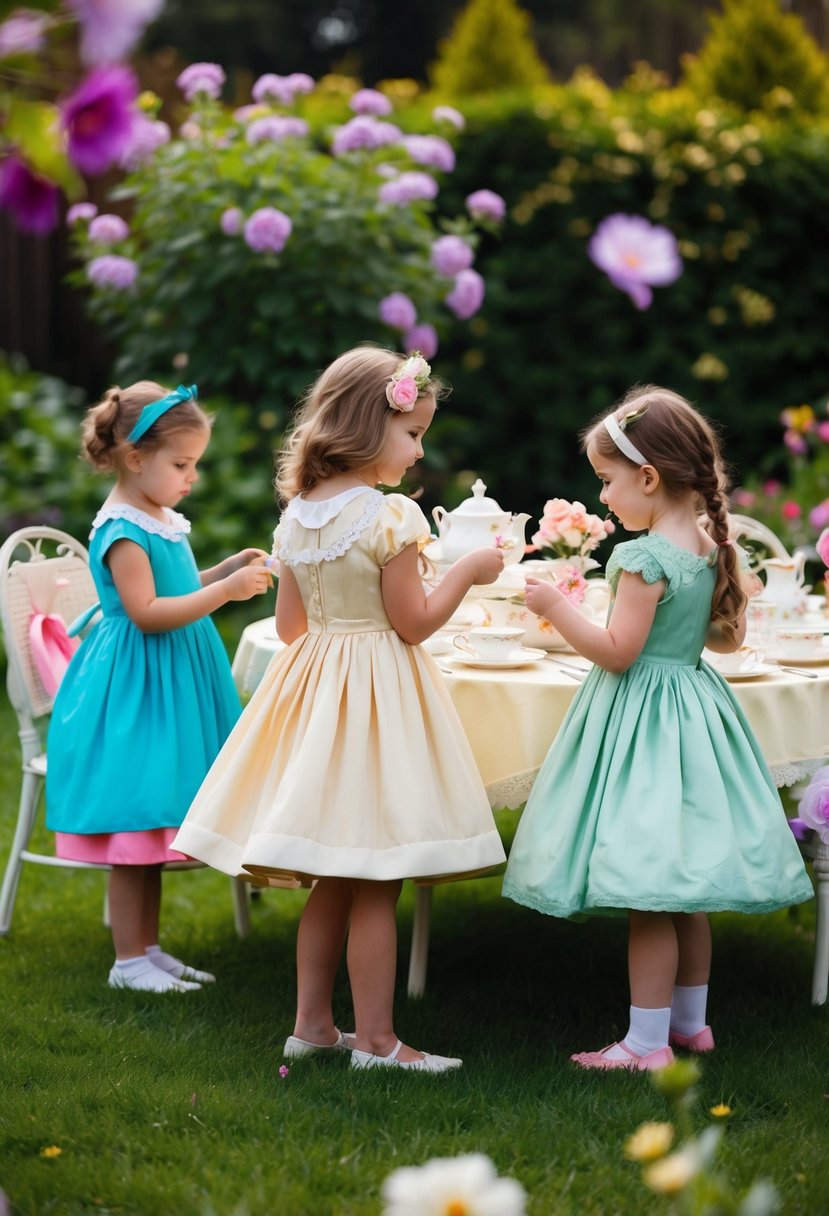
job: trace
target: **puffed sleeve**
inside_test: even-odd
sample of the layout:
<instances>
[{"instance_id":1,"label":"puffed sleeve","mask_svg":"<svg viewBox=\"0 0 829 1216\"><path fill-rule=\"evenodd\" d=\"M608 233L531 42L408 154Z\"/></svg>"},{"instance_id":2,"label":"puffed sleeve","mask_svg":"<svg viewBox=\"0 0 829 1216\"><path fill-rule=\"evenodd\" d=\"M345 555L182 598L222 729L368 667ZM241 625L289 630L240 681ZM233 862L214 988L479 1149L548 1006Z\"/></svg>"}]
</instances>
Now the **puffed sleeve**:
<instances>
[{"instance_id":1,"label":"puffed sleeve","mask_svg":"<svg viewBox=\"0 0 829 1216\"><path fill-rule=\"evenodd\" d=\"M374 523L372 539L372 553L378 565L382 568L409 545L416 544L419 552L432 540L428 522L420 508L411 499L399 494L389 494L386 498Z\"/></svg>"},{"instance_id":2,"label":"puffed sleeve","mask_svg":"<svg viewBox=\"0 0 829 1216\"><path fill-rule=\"evenodd\" d=\"M647 536L618 544L613 550L606 569L606 576L615 594L622 570L640 574L646 583L652 584L662 579L670 579L670 573L654 551Z\"/></svg>"},{"instance_id":3,"label":"puffed sleeve","mask_svg":"<svg viewBox=\"0 0 829 1216\"><path fill-rule=\"evenodd\" d=\"M99 556L102 560L114 543L119 540L126 539L135 543L149 554L150 543L148 534L144 529L126 519L118 518L113 518L105 521L97 531Z\"/></svg>"}]
</instances>

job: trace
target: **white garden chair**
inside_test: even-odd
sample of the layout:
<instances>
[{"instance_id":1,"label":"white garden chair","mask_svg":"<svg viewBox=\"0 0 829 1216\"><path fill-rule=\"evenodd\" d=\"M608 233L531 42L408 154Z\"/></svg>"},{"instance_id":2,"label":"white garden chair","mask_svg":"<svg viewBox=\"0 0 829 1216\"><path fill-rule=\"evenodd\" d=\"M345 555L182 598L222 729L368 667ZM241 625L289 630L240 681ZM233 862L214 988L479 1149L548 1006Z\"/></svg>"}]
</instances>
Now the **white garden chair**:
<instances>
[{"instance_id":1,"label":"white garden chair","mask_svg":"<svg viewBox=\"0 0 829 1216\"><path fill-rule=\"evenodd\" d=\"M0 937L10 930L23 863L32 863L53 868L109 870L109 866L63 860L51 854L34 852L29 849L46 773L45 725L52 708L52 698L46 690L34 662L29 636L29 622L35 606L32 596L35 587L54 587L56 578L62 581L48 610L60 615L69 624L98 601L85 547L68 534L47 526L32 526L13 533L0 548L0 620L7 659L7 690L17 717L21 752L21 789L17 821L0 892ZM246 884L233 878L232 887L235 926L238 934L243 937L249 930ZM169 863L165 869L202 869L202 862Z\"/></svg>"}]
</instances>

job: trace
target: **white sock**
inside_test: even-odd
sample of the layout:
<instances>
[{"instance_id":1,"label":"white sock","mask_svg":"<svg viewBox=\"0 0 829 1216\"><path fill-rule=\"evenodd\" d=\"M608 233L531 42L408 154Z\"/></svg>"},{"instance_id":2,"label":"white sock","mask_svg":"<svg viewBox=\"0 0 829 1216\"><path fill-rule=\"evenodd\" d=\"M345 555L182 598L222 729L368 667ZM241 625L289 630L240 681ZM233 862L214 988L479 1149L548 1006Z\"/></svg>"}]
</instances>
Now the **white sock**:
<instances>
[{"instance_id":1,"label":"white sock","mask_svg":"<svg viewBox=\"0 0 829 1216\"><path fill-rule=\"evenodd\" d=\"M109 974L109 986L115 988L127 988L135 990L157 992L183 992L196 989L200 985L184 982L156 967L145 955L122 960L116 960Z\"/></svg>"},{"instance_id":2,"label":"white sock","mask_svg":"<svg viewBox=\"0 0 829 1216\"><path fill-rule=\"evenodd\" d=\"M706 1017L708 989L708 984L693 986L675 986L673 990L670 1024L670 1029L686 1036L695 1035L707 1025Z\"/></svg>"},{"instance_id":3,"label":"white sock","mask_svg":"<svg viewBox=\"0 0 829 1216\"><path fill-rule=\"evenodd\" d=\"M668 1047L671 1008L641 1008L630 1005L630 1026L624 1040L626 1046L637 1055L645 1055L664 1047Z\"/></svg>"},{"instance_id":4,"label":"white sock","mask_svg":"<svg viewBox=\"0 0 829 1216\"><path fill-rule=\"evenodd\" d=\"M193 968L168 953L161 950L160 945L156 944L146 947L145 954L152 961L153 965L179 979L201 983L208 983L215 982L215 976L210 973Z\"/></svg>"}]
</instances>

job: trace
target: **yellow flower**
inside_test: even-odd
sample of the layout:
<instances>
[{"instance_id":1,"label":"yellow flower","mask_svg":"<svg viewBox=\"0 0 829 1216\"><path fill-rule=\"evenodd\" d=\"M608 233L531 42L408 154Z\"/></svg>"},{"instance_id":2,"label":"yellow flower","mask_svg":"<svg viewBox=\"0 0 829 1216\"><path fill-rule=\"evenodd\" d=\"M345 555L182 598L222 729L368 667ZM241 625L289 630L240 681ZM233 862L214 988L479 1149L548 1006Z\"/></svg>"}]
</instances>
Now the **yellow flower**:
<instances>
[{"instance_id":1,"label":"yellow flower","mask_svg":"<svg viewBox=\"0 0 829 1216\"><path fill-rule=\"evenodd\" d=\"M671 1124L663 1122L650 1122L641 1125L636 1132L627 1139L624 1148L626 1156L631 1160L647 1162L653 1161L663 1156L671 1146L674 1136L674 1129Z\"/></svg>"},{"instance_id":2,"label":"yellow flower","mask_svg":"<svg viewBox=\"0 0 829 1216\"><path fill-rule=\"evenodd\" d=\"M62 1154L62 1149L58 1146L52 1145L50 1146L44 1146L40 1151L40 1156L49 1159L56 1158Z\"/></svg>"},{"instance_id":3,"label":"yellow flower","mask_svg":"<svg viewBox=\"0 0 829 1216\"><path fill-rule=\"evenodd\" d=\"M710 1113L714 1116L718 1118L726 1117L732 1113L732 1108L724 1103L720 1103L711 1108L710 1109Z\"/></svg>"},{"instance_id":4,"label":"yellow flower","mask_svg":"<svg viewBox=\"0 0 829 1216\"><path fill-rule=\"evenodd\" d=\"M680 1151L662 1159L649 1166L643 1173L643 1178L647 1185L659 1194L672 1195L682 1190L693 1178L698 1171L698 1165L693 1155L686 1151Z\"/></svg>"}]
</instances>

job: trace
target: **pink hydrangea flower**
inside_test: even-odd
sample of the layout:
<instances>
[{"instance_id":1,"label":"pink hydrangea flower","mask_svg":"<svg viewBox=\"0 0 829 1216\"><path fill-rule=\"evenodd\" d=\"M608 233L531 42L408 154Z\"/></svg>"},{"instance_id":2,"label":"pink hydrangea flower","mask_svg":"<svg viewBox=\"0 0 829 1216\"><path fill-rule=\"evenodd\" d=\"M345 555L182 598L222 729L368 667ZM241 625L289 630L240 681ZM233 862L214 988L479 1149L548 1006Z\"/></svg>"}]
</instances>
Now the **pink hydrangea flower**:
<instances>
[{"instance_id":1,"label":"pink hydrangea flower","mask_svg":"<svg viewBox=\"0 0 829 1216\"><path fill-rule=\"evenodd\" d=\"M141 113L134 117L130 138L120 157L120 163L123 168L132 171L149 162L158 149L170 141L171 132L167 122L151 119Z\"/></svg>"},{"instance_id":2,"label":"pink hydrangea flower","mask_svg":"<svg viewBox=\"0 0 829 1216\"><path fill-rule=\"evenodd\" d=\"M94 69L73 93L61 103L61 124L68 137L68 157L84 174L99 175L119 159L128 145L133 131L134 113L133 106L138 90L137 80L131 70L121 65Z\"/></svg>"},{"instance_id":3,"label":"pink hydrangea flower","mask_svg":"<svg viewBox=\"0 0 829 1216\"><path fill-rule=\"evenodd\" d=\"M454 170L456 162L454 150L448 142L441 137L433 135L412 135L403 137L402 142L410 157L418 163L442 172L450 172Z\"/></svg>"},{"instance_id":4,"label":"pink hydrangea flower","mask_svg":"<svg viewBox=\"0 0 829 1216\"><path fill-rule=\"evenodd\" d=\"M202 94L213 99L219 98L226 78L225 73L220 65L208 62L202 62L189 65L177 77L176 83L183 93L188 102L193 102L198 95Z\"/></svg>"},{"instance_id":5,"label":"pink hydrangea flower","mask_svg":"<svg viewBox=\"0 0 829 1216\"><path fill-rule=\"evenodd\" d=\"M822 532L817 541L816 546L819 557L828 568L829 566L829 527Z\"/></svg>"},{"instance_id":6,"label":"pink hydrangea flower","mask_svg":"<svg viewBox=\"0 0 829 1216\"><path fill-rule=\"evenodd\" d=\"M310 76L304 73L294 73L284 76L273 73L267 73L257 79L253 86L252 97L256 103L273 102L286 106L292 105L297 95L310 93L314 87L314 81Z\"/></svg>"},{"instance_id":7,"label":"pink hydrangea flower","mask_svg":"<svg viewBox=\"0 0 829 1216\"><path fill-rule=\"evenodd\" d=\"M398 142L402 135L400 129L392 123L382 122L370 115L359 115L336 129L332 142L332 153L337 156L361 149L372 150Z\"/></svg>"},{"instance_id":8,"label":"pink hydrangea flower","mask_svg":"<svg viewBox=\"0 0 829 1216\"><path fill-rule=\"evenodd\" d=\"M93 219L89 226L88 233L91 240L99 244L113 244L125 239L129 234L129 227L122 218L113 214L102 214Z\"/></svg>"},{"instance_id":9,"label":"pink hydrangea flower","mask_svg":"<svg viewBox=\"0 0 829 1216\"><path fill-rule=\"evenodd\" d=\"M467 209L471 217L477 221L503 222L506 214L506 202L499 194L487 189L481 189L470 194L465 200Z\"/></svg>"},{"instance_id":10,"label":"pink hydrangea flower","mask_svg":"<svg viewBox=\"0 0 829 1216\"><path fill-rule=\"evenodd\" d=\"M114 290L125 290L131 287L136 280L138 273L138 267L135 261L127 257L110 254L91 259L86 268L87 277L97 288L110 288Z\"/></svg>"},{"instance_id":11,"label":"pink hydrangea flower","mask_svg":"<svg viewBox=\"0 0 829 1216\"><path fill-rule=\"evenodd\" d=\"M5 158L0 164L0 208L11 212L20 231L27 232L37 235L44 235L56 227L58 220L58 209L59 191L54 182L36 173L19 157L13 154Z\"/></svg>"},{"instance_id":12,"label":"pink hydrangea flower","mask_svg":"<svg viewBox=\"0 0 829 1216\"><path fill-rule=\"evenodd\" d=\"M228 236L234 236L238 235L242 228L244 217L240 207L232 207L226 209L222 214L220 218L220 227L222 232Z\"/></svg>"},{"instance_id":13,"label":"pink hydrangea flower","mask_svg":"<svg viewBox=\"0 0 829 1216\"><path fill-rule=\"evenodd\" d=\"M438 188L437 182L430 176L421 172L413 171L401 173L397 178L385 182L378 191L378 197L381 202L394 205L404 205L418 201L431 201L437 196Z\"/></svg>"},{"instance_id":14,"label":"pink hydrangea flower","mask_svg":"<svg viewBox=\"0 0 829 1216\"><path fill-rule=\"evenodd\" d=\"M597 227L588 246L589 257L598 268L605 272L612 284L627 293L637 309L646 309L652 301L652 287L668 285L681 275L683 267L675 236L665 227L653 224L643 217L617 213L605 218Z\"/></svg>"},{"instance_id":15,"label":"pink hydrangea flower","mask_svg":"<svg viewBox=\"0 0 829 1216\"><path fill-rule=\"evenodd\" d=\"M458 236L449 234L438 238L433 244L431 250L431 262L441 275L448 277L453 277L461 271L470 268L474 259L474 254L468 243Z\"/></svg>"},{"instance_id":16,"label":"pink hydrangea flower","mask_svg":"<svg viewBox=\"0 0 829 1216\"><path fill-rule=\"evenodd\" d=\"M265 207L257 210L249 217L244 226L244 240L254 252L281 252L292 231L292 222L287 215L275 208Z\"/></svg>"},{"instance_id":17,"label":"pink hydrangea flower","mask_svg":"<svg viewBox=\"0 0 829 1216\"><path fill-rule=\"evenodd\" d=\"M463 131L466 124L463 114L454 107L447 105L439 105L434 108L432 112L432 117L435 122L445 122L459 131Z\"/></svg>"},{"instance_id":18,"label":"pink hydrangea flower","mask_svg":"<svg viewBox=\"0 0 829 1216\"><path fill-rule=\"evenodd\" d=\"M473 269L466 269L459 272L455 278L455 285L444 301L448 308L461 320L467 320L478 312L482 305L485 293L485 286L484 281L480 274Z\"/></svg>"},{"instance_id":19,"label":"pink hydrangea flower","mask_svg":"<svg viewBox=\"0 0 829 1216\"><path fill-rule=\"evenodd\" d=\"M350 107L357 115L371 115L377 117L384 117L391 113L393 108L390 99L377 90L369 88L363 88L354 93L348 102Z\"/></svg>"},{"instance_id":20,"label":"pink hydrangea flower","mask_svg":"<svg viewBox=\"0 0 829 1216\"><path fill-rule=\"evenodd\" d=\"M417 318L416 307L409 297L401 292L394 292L381 299L378 308L379 315L384 324L396 329L405 330L411 329L416 323Z\"/></svg>"},{"instance_id":21,"label":"pink hydrangea flower","mask_svg":"<svg viewBox=\"0 0 829 1216\"><path fill-rule=\"evenodd\" d=\"M432 324L422 323L408 330L403 339L403 348L408 355L418 352L427 360L431 359L438 351L439 343L437 332Z\"/></svg>"},{"instance_id":22,"label":"pink hydrangea flower","mask_svg":"<svg viewBox=\"0 0 829 1216\"><path fill-rule=\"evenodd\" d=\"M247 142L252 145L267 141L279 142L287 138L303 138L307 136L309 131L308 123L299 117L284 115L269 115L251 120L246 132Z\"/></svg>"},{"instance_id":23,"label":"pink hydrangea flower","mask_svg":"<svg viewBox=\"0 0 829 1216\"><path fill-rule=\"evenodd\" d=\"M69 6L77 15L81 28L80 53L85 64L110 64L124 59L140 38L145 27L157 17L163 8L164 0L69 0Z\"/></svg>"},{"instance_id":24,"label":"pink hydrangea flower","mask_svg":"<svg viewBox=\"0 0 829 1216\"><path fill-rule=\"evenodd\" d=\"M0 59L20 54L34 54L40 50L44 41L44 33L49 20L47 14L25 9L17 9L0 26Z\"/></svg>"},{"instance_id":25,"label":"pink hydrangea flower","mask_svg":"<svg viewBox=\"0 0 829 1216\"><path fill-rule=\"evenodd\" d=\"M71 205L67 211L66 220L67 226L73 226L77 223L83 221L88 221L94 218L98 212L97 206L90 202L86 201Z\"/></svg>"}]
</instances>

